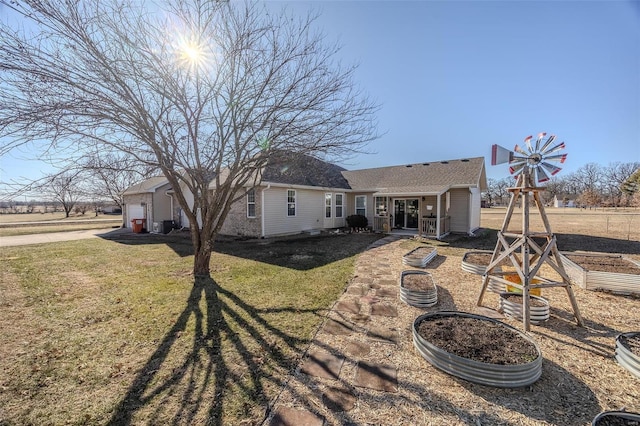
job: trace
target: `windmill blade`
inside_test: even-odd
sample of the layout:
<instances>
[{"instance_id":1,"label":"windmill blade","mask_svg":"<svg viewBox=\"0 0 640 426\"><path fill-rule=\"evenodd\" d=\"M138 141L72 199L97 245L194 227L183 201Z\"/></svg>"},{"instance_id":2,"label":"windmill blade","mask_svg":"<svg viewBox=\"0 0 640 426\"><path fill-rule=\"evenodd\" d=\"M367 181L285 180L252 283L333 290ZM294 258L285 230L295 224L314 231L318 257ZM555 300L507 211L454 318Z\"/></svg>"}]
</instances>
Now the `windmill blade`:
<instances>
[{"instance_id":1,"label":"windmill blade","mask_svg":"<svg viewBox=\"0 0 640 426\"><path fill-rule=\"evenodd\" d=\"M510 162L511 163L527 162L529 158L529 156L522 156L512 155Z\"/></svg>"},{"instance_id":2,"label":"windmill blade","mask_svg":"<svg viewBox=\"0 0 640 426\"><path fill-rule=\"evenodd\" d=\"M525 138L524 141L530 153L534 151L533 150L531 144L532 136L529 136Z\"/></svg>"},{"instance_id":3,"label":"windmill blade","mask_svg":"<svg viewBox=\"0 0 640 426\"><path fill-rule=\"evenodd\" d=\"M558 154L556 155L548 156L544 156L543 159L549 161L559 161L560 163L564 163L566 159L567 155L568 154Z\"/></svg>"},{"instance_id":4,"label":"windmill blade","mask_svg":"<svg viewBox=\"0 0 640 426\"><path fill-rule=\"evenodd\" d=\"M540 163L540 166L545 168L547 170L546 171L550 172L552 176L553 176L558 173L561 169L561 168L550 163L544 162Z\"/></svg>"},{"instance_id":5,"label":"windmill blade","mask_svg":"<svg viewBox=\"0 0 640 426\"><path fill-rule=\"evenodd\" d=\"M512 174L517 174L525 167L526 163L524 162L521 163L512 165L511 167L510 165L509 172Z\"/></svg>"},{"instance_id":6,"label":"windmill blade","mask_svg":"<svg viewBox=\"0 0 640 426\"><path fill-rule=\"evenodd\" d=\"M544 156L560 150L565 148L565 144L566 143L562 142L545 151L543 151L540 153Z\"/></svg>"},{"instance_id":7,"label":"windmill blade","mask_svg":"<svg viewBox=\"0 0 640 426\"><path fill-rule=\"evenodd\" d=\"M530 154L526 152L521 148L519 146L519 145L515 145L514 151L521 154L525 156L527 156Z\"/></svg>"},{"instance_id":8,"label":"windmill blade","mask_svg":"<svg viewBox=\"0 0 640 426\"><path fill-rule=\"evenodd\" d=\"M535 150L535 152L539 152L540 143L546 134L545 132L540 132L536 141Z\"/></svg>"},{"instance_id":9,"label":"windmill blade","mask_svg":"<svg viewBox=\"0 0 640 426\"><path fill-rule=\"evenodd\" d=\"M550 178L546 172L545 171L543 167L537 167L537 174L538 182L542 183L550 180Z\"/></svg>"},{"instance_id":10,"label":"windmill blade","mask_svg":"<svg viewBox=\"0 0 640 426\"><path fill-rule=\"evenodd\" d=\"M547 147L551 145L551 144L555 138L555 135L551 135L543 145L538 152L544 152Z\"/></svg>"}]
</instances>

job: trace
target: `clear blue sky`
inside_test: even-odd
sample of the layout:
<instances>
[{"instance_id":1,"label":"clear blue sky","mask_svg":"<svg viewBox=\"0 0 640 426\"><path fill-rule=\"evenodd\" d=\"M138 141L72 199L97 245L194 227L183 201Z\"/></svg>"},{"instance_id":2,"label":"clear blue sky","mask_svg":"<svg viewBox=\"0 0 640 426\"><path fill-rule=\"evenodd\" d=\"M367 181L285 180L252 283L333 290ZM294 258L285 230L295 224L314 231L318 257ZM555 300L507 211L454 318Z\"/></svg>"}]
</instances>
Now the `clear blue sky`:
<instances>
[{"instance_id":1,"label":"clear blue sky","mask_svg":"<svg viewBox=\"0 0 640 426\"><path fill-rule=\"evenodd\" d=\"M613 162L640 161L640 1L600 1L311 1L268 2L273 6L286 5L293 11L302 13L311 8L322 12L317 24L330 41L339 40L343 47L340 56L347 63L358 63L357 83L382 106L378 116L382 137L370 145L371 154L353 160L344 167L355 169L469 157L485 156L489 178L508 177L507 166L490 166L490 146L495 143L511 149L528 135L544 131L554 134L567 145L568 158L562 173L571 172L590 162L606 166ZM41 168L37 163L17 161L24 153L0 159L1 181L27 176L39 177Z\"/></svg>"}]
</instances>

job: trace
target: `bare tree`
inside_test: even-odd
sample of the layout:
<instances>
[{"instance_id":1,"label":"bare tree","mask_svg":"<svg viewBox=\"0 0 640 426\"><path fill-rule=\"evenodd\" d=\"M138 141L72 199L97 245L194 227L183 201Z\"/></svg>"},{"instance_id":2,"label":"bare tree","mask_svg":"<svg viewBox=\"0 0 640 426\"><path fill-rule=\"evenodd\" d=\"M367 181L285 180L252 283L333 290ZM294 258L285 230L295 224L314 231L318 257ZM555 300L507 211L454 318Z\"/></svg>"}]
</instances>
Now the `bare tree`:
<instances>
[{"instance_id":1,"label":"bare tree","mask_svg":"<svg viewBox=\"0 0 640 426\"><path fill-rule=\"evenodd\" d=\"M55 201L61 205L65 213L65 217L69 217L70 213L74 208L84 193L79 182L79 172L75 171L76 172L64 172L59 174L51 175L41 187L41 192L50 196Z\"/></svg>"},{"instance_id":2,"label":"bare tree","mask_svg":"<svg viewBox=\"0 0 640 426\"><path fill-rule=\"evenodd\" d=\"M158 173L158 170L146 164L141 162L130 156L122 153L111 153L107 154L95 152L95 153L87 155L80 165L80 168L87 172L90 181L89 185L93 191L94 199L109 200L122 209L124 208L123 196L123 192L131 186L153 175Z\"/></svg>"},{"instance_id":3,"label":"bare tree","mask_svg":"<svg viewBox=\"0 0 640 426\"><path fill-rule=\"evenodd\" d=\"M608 165L603 171L605 195L609 198L612 205L616 207L622 202L624 194L624 184L640 167L640 162L615 162Z\"/></svg>"},{"instance_id":4,"label":"bare tree","mask_svg":"<svg viewBox=\"0 0 640 426\"><path fill-rule=\"evenodd\" d=\"M180 205L189 220L194 251L194 275L209 276L212 245L240 188L259 184L261 171L273 151L291 151L330 159L347 157L362 151L368 142L377 137L375 115L378 108L354 85L354 67L343 67L335 57L340 47L327 44L323 35L313 29L315 15L298 18L281 11L265 10L265 4L195 0L159 1L148 7L136 0L85 2L73 0L26 1L5 3L39 28L32 34L1 24L0 67L4 77L0 90L0 135L10 141L0 152L28 143L50 139L46 150L76 157L86 149L116 151L162 171L172 187ZM189 194L193 194L193 205L186 202Z\"/></svg>"}]
</instances>

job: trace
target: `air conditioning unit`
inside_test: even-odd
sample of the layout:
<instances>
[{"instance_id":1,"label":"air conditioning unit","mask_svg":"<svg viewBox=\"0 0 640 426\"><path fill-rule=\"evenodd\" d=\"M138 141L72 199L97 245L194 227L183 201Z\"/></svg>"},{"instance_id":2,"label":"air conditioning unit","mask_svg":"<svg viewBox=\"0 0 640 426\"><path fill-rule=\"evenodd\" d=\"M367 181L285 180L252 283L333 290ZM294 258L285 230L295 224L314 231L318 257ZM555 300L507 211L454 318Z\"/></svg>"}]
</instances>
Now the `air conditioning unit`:
<instances>
[{"instance_id":1,"label":"air conditioning unit","mask_svg":"<svg viewBox=\"0 0 640 426\"><path fill-rule=\"evenodd\" d=\"M161 224L158 222L153 222L152 234L153 233L160 233L162 232L161 228Z\"/></svg>"}]
</instances>

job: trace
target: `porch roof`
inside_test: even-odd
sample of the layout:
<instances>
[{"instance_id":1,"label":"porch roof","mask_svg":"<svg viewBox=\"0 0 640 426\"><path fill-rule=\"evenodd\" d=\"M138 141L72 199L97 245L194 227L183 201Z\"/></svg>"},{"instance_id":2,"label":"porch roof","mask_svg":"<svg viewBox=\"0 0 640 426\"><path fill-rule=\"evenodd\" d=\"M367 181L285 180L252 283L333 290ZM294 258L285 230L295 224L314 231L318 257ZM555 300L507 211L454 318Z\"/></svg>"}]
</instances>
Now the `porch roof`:
<instances>
[{"instance_id":1,"label":"porch roof","mask_svg":"<svg viewBox=\"0 0 640 426\"><path fill-rule=\"evenodd\" d=\"M411 196L436 196L445 193L450 187L447 185L423 185L419 186L411 186L395 187L379 188L377 192L374 193L374 196L404 196L402 197Z\"/></svg>"}]
</instances>

